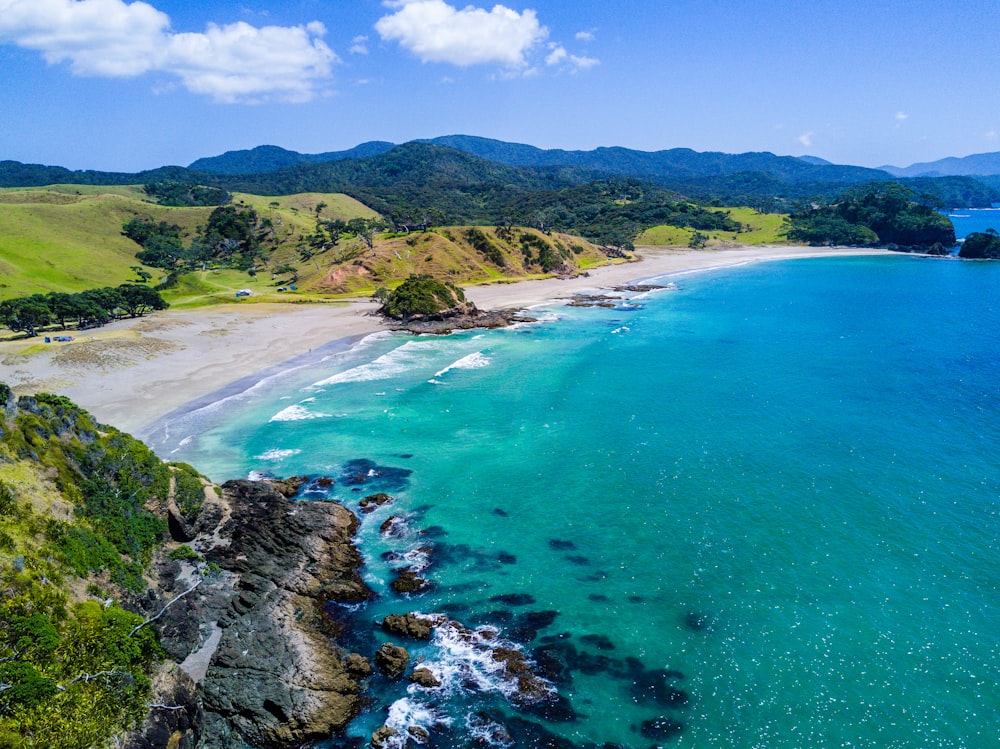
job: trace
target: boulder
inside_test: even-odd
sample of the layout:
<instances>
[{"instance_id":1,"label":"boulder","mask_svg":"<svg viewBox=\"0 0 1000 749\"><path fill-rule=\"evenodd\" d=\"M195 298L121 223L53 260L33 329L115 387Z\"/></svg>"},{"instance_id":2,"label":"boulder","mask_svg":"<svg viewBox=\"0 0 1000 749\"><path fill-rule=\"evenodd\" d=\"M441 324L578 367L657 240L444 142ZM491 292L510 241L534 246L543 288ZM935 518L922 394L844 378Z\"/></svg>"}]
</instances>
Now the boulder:
<instances>
[{"instance_id":1,"label":"boulder","mask_svg":"<svg viewBox=\"0 0 1000 749\"><path fill-rule=\"evenodd\" d=\"M381 623L382 628L388 633L399 636L419 640L430 640L433 633L433 627L445 620L443 615L427 615L416 613L408 613L406 614L391 614L386 616Z\"/></svg>"},{"instance_id":2,"label":"boulder","mask_svg":"<svg viewBox=\"0 0 1000 749\"><path fill-rule=\"evenodd\" d=\"M384 643L375 654L375 664L384 674L390 678L399 678L403 673L409 661L410 656L406 649L389 643Z\"/></svg>"},{"instance_id":3,"label":"boulder","mask_svg":"<svg viewBox=\"0 0 1000 749\"><path fill-rule=\"evenodd\" d=\"M428 668L424 667L415 668L409 679L414 683L426 688L434 688L439 687L441 683Z\"/></svg>"}]
</instances>

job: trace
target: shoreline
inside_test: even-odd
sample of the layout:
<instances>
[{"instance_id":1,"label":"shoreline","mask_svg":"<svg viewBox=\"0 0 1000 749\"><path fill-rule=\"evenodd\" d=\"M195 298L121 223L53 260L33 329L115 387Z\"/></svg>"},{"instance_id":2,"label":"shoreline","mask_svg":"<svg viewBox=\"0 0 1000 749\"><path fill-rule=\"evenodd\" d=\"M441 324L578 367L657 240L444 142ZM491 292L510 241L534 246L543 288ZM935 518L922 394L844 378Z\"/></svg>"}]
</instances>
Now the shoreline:
<instances>
[{"instance_id":1,"label":"shoreline","mask_svg":"<svg viewBox=\"0 0 1000 749\"><path fill-rule=\"evenodd\" d=\"M206 407L212 403L242 393L271 376L309 364L331 354L349 349L370 334L390 329L374 313L377 305L366 298L346 302L313 304L236 304L192 310L164 311L149 317L117 321L96 331L76 334L72 343L40 343L41 338L0 342L0 381L10 385L17 395L46 391L64 395L92 413L101 422L133 434L147 436L171 418ZM765 246L715 250L638 248L639 261L597 267L582 276L486 284L464 288L467 297L481 309L513 308L524 309L655 277L736 267L756 262L801 258L893 254L885 250Z\"/></svg>"}]
</instances>

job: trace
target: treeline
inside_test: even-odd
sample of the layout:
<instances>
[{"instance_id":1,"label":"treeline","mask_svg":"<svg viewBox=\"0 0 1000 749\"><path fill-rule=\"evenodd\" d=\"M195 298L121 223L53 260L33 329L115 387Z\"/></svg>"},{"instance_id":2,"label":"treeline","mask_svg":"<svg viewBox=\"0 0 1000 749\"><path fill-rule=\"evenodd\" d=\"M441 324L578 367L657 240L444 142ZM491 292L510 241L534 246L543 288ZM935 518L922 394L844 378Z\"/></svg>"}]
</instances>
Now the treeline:
<instances>
[{"instance_id":1,"label":"treeline","mask_svg":"<svg viewBox=\"0 0 1000 749\"><path fill-rule=\"evenodd\" d=\"M230 203L232 199L231 193L223 187L208 186L186 182L172 181L146 183L143 187L144 193L158 203L165 206L178 207L220 206Z\"/></svg>"},{"instance_id":2,"label":"treeline","mask_svg":"<svg viewBox=\"0 0 1000 749\"><path fill-rule=\"evenodd\" d=\"M788 234L789 239L815 245L879 246L906 249L932 250L943 253L956 243L954 228L950 220L924 201L912 190L897 183L882 183L858 187L848 191L831 204L811 206L790 215Z\"/></svg>"},{"instance_id":3,"label":"treeline","mask_svg":"<svg viewBox=\"0 0 1000 749\"><path fill-rule=\"evenodd\" d=\"M127 283L119 286L93 289L73 294L60 292L53 292L0 301L0 323L15 332L24 332L30 337L34 337L40 329L56 324L65 330L72 323L80 329L98 327L119 318L143 316L150 311L166 309L168 305L157 291L143 284Z\"/></svg>"}]
</instances>

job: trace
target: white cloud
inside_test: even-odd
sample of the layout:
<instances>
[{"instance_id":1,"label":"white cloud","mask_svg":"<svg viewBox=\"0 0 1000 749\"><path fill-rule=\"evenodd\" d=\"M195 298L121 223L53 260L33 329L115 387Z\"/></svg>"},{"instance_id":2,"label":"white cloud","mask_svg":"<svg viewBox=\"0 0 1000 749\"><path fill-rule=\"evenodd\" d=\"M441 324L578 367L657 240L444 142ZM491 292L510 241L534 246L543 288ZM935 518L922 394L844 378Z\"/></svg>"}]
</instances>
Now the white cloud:
<instances>
[{"instance_id":1,"label":"white cloud","mask_svg":"<svg viewBox=\"0 0 1000 749\"><path fill-rule=\"evenodd\" d=\"M354 36L352 40L352 45L349 51L352 54L368 55L368 50L367 45L368 37L364 35Z\"/></svg>"},{"instance_id":2,"label":"white cloud","mask_svg":"<svg viewBox=\"0 0 1000 749\"><path fill-rule=\"evenodd\" d=\"M811 147L813 143L812 139L813 131L809 131L798 136L797 140L802 146L807 147Z\"/></svg>"},{"instance_id":3,"label":"white cloud","mask_svg":"<svg viewBox=\"0 0 1000 749\"><path fill-rule=\"evenodd\" d=\"M501 5L496 5L489 11L471 6L459 10L442 0L398 0L384 4L397 11L380 19L374 26L383 39L397 42L424 62L443 62L463 67L480 64L498 64L511 68L522 68L527 64L526 57L529 51L548 36L548 29L541 25L534 10L527 9L520 13Z\"/></svg>"},{"instance_id":4,"label":"white cloud","mask_svg":"<svg viewBox=\"0 0 1000 749\"><path fill-rule=\"evenodd\" d=\"M596 58L582 57L570 54L566 50L561 44L555 43L550 43L549 46L550 51L544 60L549 67L558 66L568 67L574 71L592 67L600 63Z\"/></svg>"},{"instance_id":5,"label":"white cloud","mask_svg":"<svg viewBox=\"0 0 1000 749\"><path fill-rule=\"evenodd\" d=\"M145 2L126 3L122 0L0 0L0 41L41 52L50 64L68 62L73 73L83 76L132 77L151 72L161 72L177 76L188 90L225 102L274 100L305 101L314 97L331 72L331 65L338 59L321 38L327 31L319 22L290 27L255 27L243 22L226 25L209 24L204 33L173 33L168 16Z\"/></svg>"},{"instance_id":6,"label":"white cloud","mask_svg":"<svg viewBox=\"0 0 1000 749\"><path fill-rule=\"evenodd\" d=\"M901 127L902 123L908 119L909 115L899 110L894 117L896 124L897 129Z\"/></svg>"},{"instance_id":7,"label":"white cloud","mask_svg":"<svg viewBox=\"0 0 1000 749\"><path fill-rule=\"evenodd\" d=\"M575 37L578 41L589 42L595 40L595 33L592 31L588 31L584 30L576 33Z\"/></svg>"},{"instance_id":8,"label":"white cloud","mask_svg":"<svg viewBox=\"0 0 1000 749\"><path fill-rule=\"evenodd\" d=\"M998 134L996 130L990 130L985 133L984 136L987 140L992 141L997 138Z\"/></svg>"}]
</instances>

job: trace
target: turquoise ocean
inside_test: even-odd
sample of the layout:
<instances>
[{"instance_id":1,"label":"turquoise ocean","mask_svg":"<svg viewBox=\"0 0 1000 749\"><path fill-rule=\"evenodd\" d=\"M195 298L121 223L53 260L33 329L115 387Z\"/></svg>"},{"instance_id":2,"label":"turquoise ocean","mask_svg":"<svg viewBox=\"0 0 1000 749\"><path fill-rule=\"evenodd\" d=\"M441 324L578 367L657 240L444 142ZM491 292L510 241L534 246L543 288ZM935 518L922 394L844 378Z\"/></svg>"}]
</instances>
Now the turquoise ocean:
<instances>
[{"instance_id":1,"label":"turquoise ocean","mask_svg":"<svg viewBox=\"0 0 1000 749\"><path fill-rule=\"evenodd\" d=\"M426 728L433 746L924 747L992 747L1000 728L1000 264L899 255L769 262L658 279L675 288L622 295L614 308L541 307L536 324L440 337L379 333L351 347L332 347L246 388L159 423L149 440L164 458L188 461L216 480L259 474L333 476L333 488L308 487L304 496L338 500L357 510L361 496L384 490L396 501L364 516L359 538L376 602L343 614L357 623L351 647L370 653L385 636L370 624L393 611L445 612L476 634L405 645L444 682L439 689L376 682L379 701L350 727L350 736L367 738L378 725ZM543 715L525 708L488 654L499 643L524 652L565 698ZM386 584L400 566L413 566L434 583L432 591L406 599Z\"/></svg>"}]
</instances>

